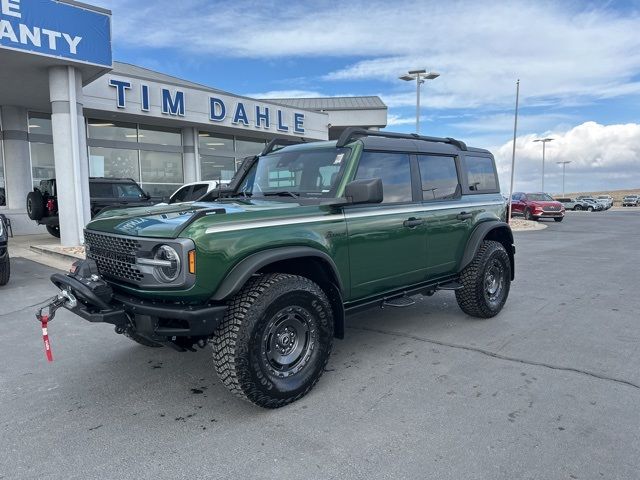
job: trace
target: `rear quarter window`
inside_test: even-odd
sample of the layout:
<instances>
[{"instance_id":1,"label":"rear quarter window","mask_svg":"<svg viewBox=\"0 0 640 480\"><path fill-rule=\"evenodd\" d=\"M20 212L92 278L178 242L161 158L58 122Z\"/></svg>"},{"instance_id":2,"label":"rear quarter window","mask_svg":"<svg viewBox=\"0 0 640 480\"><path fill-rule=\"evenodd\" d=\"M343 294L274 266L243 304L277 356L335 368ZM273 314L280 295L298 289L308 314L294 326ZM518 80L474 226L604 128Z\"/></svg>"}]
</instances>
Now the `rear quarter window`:
<instances>
[{"instance_id":1,"label":"rear quarter window","mask_svg":"<svg viewBox=\"0 0 640 480\"><path fill-rule=\"evenodd\" d=\"M463 175L465 176L467 193L491 193L499 191L499 187L496 170L495 171L494 161L491 157L466 155L464 160Z\"/></svg>"}]
</instances>

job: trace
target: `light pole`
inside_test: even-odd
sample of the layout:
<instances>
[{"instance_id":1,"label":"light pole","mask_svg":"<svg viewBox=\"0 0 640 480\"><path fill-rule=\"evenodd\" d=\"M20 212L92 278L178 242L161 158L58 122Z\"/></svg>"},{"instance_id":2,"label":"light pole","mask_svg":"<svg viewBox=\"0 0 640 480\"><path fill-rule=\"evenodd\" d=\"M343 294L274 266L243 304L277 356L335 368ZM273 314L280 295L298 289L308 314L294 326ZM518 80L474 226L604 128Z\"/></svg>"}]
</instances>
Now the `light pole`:
<instances>
[{"instance_id":1,"label":"light pole","mask_svg":"<svg viewBox=\"0 0 640 480\"><path fill-rule=\"evenodd\" d=\"M536 142L542 142L543 144L542 168L542 187L541 191L544 192L544 174L545 168L545 151L546 143L555 140L552 138L546 138L542 139L537 139L533 141Z\"/></svg>"},{"instance_id":2,"label":"light pole","mask_svg":"<svg viewBox=\"0 0 640 480\"><path fill-rule=\"evenodd\" d=\"M440 76L440 74L435 72L428 71L427 73L426 69L422 69L418 70L413 70L404 75L398 78L405 81L416 81L416 133L420 134L420 85L424 83L426 79L427 80L432 80Z\"/></svg>"},{"instance_id":3,"label":"light pole","mask_svg":"<svg viewBox=\"0 0 640 480\"><path fill-rule=\"evenodd\" d=\"M563 161L555 163L560 164L562 165L562 195L564 198L565 194L565 170L566 164L571 163L571 161Z\"/></svg>"}]
</instances>

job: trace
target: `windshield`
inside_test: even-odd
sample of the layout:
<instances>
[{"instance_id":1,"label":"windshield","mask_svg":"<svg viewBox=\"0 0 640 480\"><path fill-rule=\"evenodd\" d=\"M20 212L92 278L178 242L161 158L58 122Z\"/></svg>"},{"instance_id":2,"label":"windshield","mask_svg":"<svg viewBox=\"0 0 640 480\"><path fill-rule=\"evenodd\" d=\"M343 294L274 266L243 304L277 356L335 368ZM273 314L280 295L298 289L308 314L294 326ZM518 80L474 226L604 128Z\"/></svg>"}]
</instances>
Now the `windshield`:
<instances>
[{"instance_id":1,"label":"windshield","mask_svg":"<svg viewBox=\"0 0 640 480\"><path fill-rule=\"evenodd\" d=\"M350 150L346 148L334 149L325 149L283 151L258 158L245 177L238 189L238 195L255 197L312 198L330 198L335 196L335 190L340 179Z\"/></svg>"},{"instance_id":2,"label":"windshield","mask_svg":"<svg viewBox=\"0 0 640 480\"><path fill-rule=\"evenodd\" d=\"M546 194L542 193L538 193L536 194L527 194L527 196L528 200L535 201L554 201L553 198Z\"/></svg>"},{"instance_id":3,"label":"windshield","mask_svg":"<svg viewBox=\"0 0 640 480\"><path fill-rule=\"evenodd\" d=\"M116 197L121 198L144 198L145 196L144 192L140 188L137 184L126 184L114 184Z\"/></svg>"}]
</instances>

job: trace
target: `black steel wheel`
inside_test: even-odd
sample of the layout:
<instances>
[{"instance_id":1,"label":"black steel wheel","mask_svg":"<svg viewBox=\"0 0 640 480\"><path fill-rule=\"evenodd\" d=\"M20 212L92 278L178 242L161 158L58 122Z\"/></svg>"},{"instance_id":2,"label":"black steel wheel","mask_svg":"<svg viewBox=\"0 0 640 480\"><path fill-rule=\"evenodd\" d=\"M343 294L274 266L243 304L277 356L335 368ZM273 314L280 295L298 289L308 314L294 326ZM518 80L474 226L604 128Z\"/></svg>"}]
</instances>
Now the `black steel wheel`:
<instances>
[{"instance_id":1,"label":"black steel wheel","mask_svg":"<svg viewBox=\"0 0 640 480\"><path fill-rule=\"evenodd\" d=\"M273 273L252 278L231 301L226 315L214 334L212 342L214 365L221 380L232 393L264 408L279 408L301 398L310 391L322 375L332 349L333 335L333 314L327 295L317 284L305 277L287 274Z\"/></svg>"},{"instance_id":2,"label":"black steel wheel","mask_svg":"<svg viewBox=\"0 0 640 480\"><path fill-rule=\"evenodd\" d=\"M473 260L463 271L460 278L463 288L456 291L456 299L461 309L470 316L481 318L489 318L498 314L504 306L509 294L511 278L511 265L508 254L504 246L500 242L484 240Z\"/></svg>"}]
</instances>

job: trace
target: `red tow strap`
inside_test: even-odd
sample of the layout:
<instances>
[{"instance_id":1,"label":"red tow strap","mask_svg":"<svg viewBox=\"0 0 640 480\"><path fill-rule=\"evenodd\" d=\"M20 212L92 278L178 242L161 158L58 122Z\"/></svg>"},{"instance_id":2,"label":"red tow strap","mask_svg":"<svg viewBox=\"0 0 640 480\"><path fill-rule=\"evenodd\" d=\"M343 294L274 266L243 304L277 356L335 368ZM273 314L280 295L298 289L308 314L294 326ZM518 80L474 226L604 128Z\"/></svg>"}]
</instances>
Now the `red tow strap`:
<instances>
[{"instance_id":1,"label":"red tow strap","mask_svg":"<svg viewBox=\"0 0 640 480\"><path fill-rule=\"evenodd\" d=\"M48 327L49 315L42 314L39 319L41 323L42 329L42 333L45 351L46 357L48 362L53 362L53 357L51 347L48 335Z\"/></svg>"}]
</instances>

